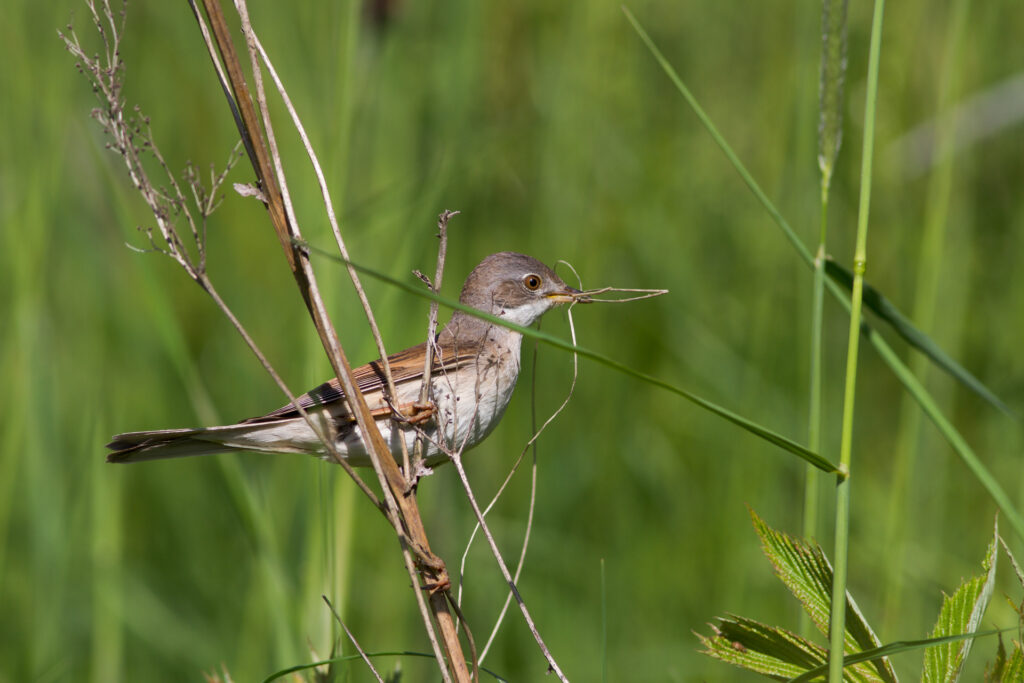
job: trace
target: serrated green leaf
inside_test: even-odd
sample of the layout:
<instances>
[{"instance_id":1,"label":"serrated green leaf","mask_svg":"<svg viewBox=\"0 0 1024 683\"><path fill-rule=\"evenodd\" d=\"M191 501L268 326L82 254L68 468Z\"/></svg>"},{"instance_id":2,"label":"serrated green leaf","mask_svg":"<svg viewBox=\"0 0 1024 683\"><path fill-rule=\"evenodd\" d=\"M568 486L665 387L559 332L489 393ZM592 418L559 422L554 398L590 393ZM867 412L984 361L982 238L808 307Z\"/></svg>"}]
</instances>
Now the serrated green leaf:
<instances>
[{"instance_id":1,"label":"serrated green leaf","mask_svg":"<svg viewBox=\"0 0 1024 683\"><path fill-rule=\"evenodd\" d=\"M833 569L821 548L772 529L751 509L750 514L766 555L772 564L777 575L800 602L817 628L827 636L831 610L831 600ZM845 653L855 653L880 647L881 643L867 622L851 595L847 591ZM862 674L874 676L869 680L877 680L893 683L898 679L888 659L884 658L869 664L860 665L857 671L868 672Z\"/></svg>"},{"instance_id":2,"label":"serrated green leaf","mask_svg":"<svg viewBox=\"0 0 1024 683\"><path fill-rule=\"evenodd\" d=\"M990 666L986 665L984 676L985 683L999 683L1003 677L1007 662L1007 655L1001 634L998 639L997 653L995 661Z\"/></svg>"},{"instance_id":3,"label":"serrated green leaf","mask_svg":"<svg viewBox=\"0 0 1024 683\"><path fill-rule=\"evenodd\" d=\"M1012 652L1007 660L1000 679L1000 683L1018 683L1024 680L1024 650L1019 642L1014 642Z\"/></svg>"},{"instance_id":4,"label":"serrated green leaf","mask_svg":"<svg viewBox=\"0 0 1024 683\"><path fill-rule=\"evenodd\" d=\"M998 543L998 521L994 536L982 565L984 571L981 575L965 580L952 595L945 598L937 623L932 632L934 638L976 631L988 604L994 585ZM924 683L957 683L965 660L969 652L974 639L969 639L956 643L948 643L926 651L923 678Z\"/></svg>"},{"instance_id":5,"label":"serrated green leaf","mask_svg":"<svg viewBox=\"0 0 1024 683\"><path fill-rule=\"evenodd\" d=\"M1012 641L1009 656L1000 636L996 660L991 667L987 667L985 673L985 683L1018 683L1024 680L1024 653L1020 642Z\"/></svg>"},{"instance_id":6,"label":"serrated green leaf","mask_svg":"<svg viewBox=\"0 0 1024 683\"><path fill-rule=\"evenodd\" d=\"M827 653L825 649L791 632L741 617L732 616L719 620L719 625L713 626L715 633L711 636L696 634L705 648L702 653L743 668L780 680L786 680L826 661Z\"/></svg>"},{"instance_id":7,"label":"serrated green leaf","mask_svg":"<svg viewBox=\"0 0 1024 683\"><path fill-rule=\"evenodd\" d=\"M1000 653L1002 661L997 663L1002 665L995 667L999 670L991 678L992 683L1016 683L1024 680L1024 650L1020 641L1012 641L1011 650L1008 657L1000 638ZM1024 589L1024 571L1007 543L1000 536L999 540L1020 584ZM1024 619L1024 602L1020 605L1013 605L1022 619Z\"/></svg>"},{"instance_id":8,"label":"serrated green leaf","mask_svg":"<svg viewBox=\"0 0 1024 683\"><path fill-rule=\"evenodd\" d=\"M932 362L979 396L1011 418L1019 419L1008 406L971 373L949 356L927 335L919 329L889 300L871 285L863 283L863 304L880 318L888 323L897 334L913 347L928 357ZM847 290L851 288L854 275L847 269L830 258L825 260L825 269L828 276Z\"/></svg>"}]
</instances>

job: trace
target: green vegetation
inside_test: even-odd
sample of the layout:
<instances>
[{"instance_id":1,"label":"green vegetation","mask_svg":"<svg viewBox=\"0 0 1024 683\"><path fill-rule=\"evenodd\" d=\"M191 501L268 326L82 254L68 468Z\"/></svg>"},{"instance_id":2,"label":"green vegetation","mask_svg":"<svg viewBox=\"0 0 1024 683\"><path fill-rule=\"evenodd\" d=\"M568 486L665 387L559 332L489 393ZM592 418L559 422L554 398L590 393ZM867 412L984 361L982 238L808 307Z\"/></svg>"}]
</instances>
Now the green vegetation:
<instances>
[{"instance_id":1,"label":"green vegetation","mask_svg":"<svg viewBox=\"0 0 1024 683\"><path fill-rule=\"evenodd\" d=\"M767 213L615 3L451 2L374 3L393 12L383 23L355 4L252 3L251 16L322 158L353 261L417 286L412 269L433 273L437 213L446 207L463 212L451 225L443 296L455 297L465 273L486 254L505 249L572 262L588 286L668 288L665 298L574 310L579 346L706 399L803 445L807 436L816 275L805 263L823 231L818 125L821 16L818 4L640 2L628 7L778 213ZM0 137L0 381L0 681L197 680L224 665L236 681L263 680L277 671L330 657L339 628L320 596L326 594L366 651L429 651L392 533L337 467L302 457L224 456L119 467L104 464L102 443L117 431L217 423L261 413L285 401L214 306L167 258L126 248L147 246L135 227L152 221L88 113L96 103L55 33L72 17L84 41L94 39L80 1L11 4L2 33L0 84L7 135ZM1023 510L1024 290L1016 277L1024 243L1024 122L986 130L997 119L957 108L1024 69L1024 15L1010 2L888 2L881 42L866 283L1008 407L1011 417L917 353L865 297L865 320L876 329L858 353L847 567L849 592L882 645L950 634L934 624L943 600L976 571L997 508L1010 551L1024 557L1013 514ZM583 357L574 399L539 440L539 489L521 591L560 667L575 680L682 680L763 680L698 653L707 622L730 613L796 631L801 613L763 561L746 505L774 529L802 532L806 477L820 477L816 542L831 549L836 478L670 393ZM128 8L126 99L143 107L170 166L222 164L237 138L193 19L184 3L136 3ZM294 391L322 382L330 371L261 206L229 190L208 228L210 277ZM850 3L841 149L829 174L827 249L839 264L853 270L872 3ZM495 491L531 434L531 395L541 422L568 393L573 358L562 349L526 344L520 386L501 427L465 461L481 500ZM474 521L453 468L442 467L419 485L431 544L454 572ZM849 314L826 293L822 313L821 455L837 465ZM387 282L365 279L389 351L422 341L429 303ZM504 600L503 584L483 543L470 550L462 606L481 646ZM318 258L318 276L351 360L375 355L363 316L340 265ZM544 680L545 662L513 609L484 666L511 681ZM312 175L283 119L277 128L304 234L314 245L331 245ZM488 518L499 543L514 558L526 523L530 473L522 471ZM1015 625L1020 582L1000 569L980 631ZM400 662L406 681L437 679L431 660L396 654L376 660L383 673ZM974 642L962 680L979 680L998 650L993 636ZM901 680L919 680L925 658L918 650L890 658ZM931 396L911 400L891 367L907 364ZM565 318L553 313L543 332L568 340ZM340 680L372 679L357 658ZM805 252L797 253L775 224L791 225ZM243 162L228 182L252 181ZM1005 114L1012 97L988 103Z\"/></svg>"}]
</instances>

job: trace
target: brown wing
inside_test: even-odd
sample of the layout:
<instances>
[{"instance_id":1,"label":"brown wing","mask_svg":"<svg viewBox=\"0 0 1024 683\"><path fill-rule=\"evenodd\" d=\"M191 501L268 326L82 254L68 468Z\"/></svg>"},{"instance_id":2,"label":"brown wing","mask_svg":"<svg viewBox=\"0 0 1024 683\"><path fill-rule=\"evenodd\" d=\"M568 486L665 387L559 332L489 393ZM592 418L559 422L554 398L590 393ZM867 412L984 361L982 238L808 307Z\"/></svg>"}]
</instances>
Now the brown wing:
<instances>
[{"instance_id":1,"label":"brown wing","mask_svg":"<svg viewBox=\"0 0 1024 683\"><path fill-rule=\"evenodd\" d=\"M394 382L412 381L422 377L425 348L424 343L388 356L388 360ZM342 399L345 395L339 380L335 378L296 398L297 403L305 410ZM367 394L381 389L387 383L379 359L352 370L360 393ZM471 353L466 349L459 350L449 347L441 347L442 358L434 357L431 372L452 371L476 357L475 351ZM296 417L301 413L290 403L265 415L244 420L242 424L258 423Z\"/></svg>"}]
</instances>

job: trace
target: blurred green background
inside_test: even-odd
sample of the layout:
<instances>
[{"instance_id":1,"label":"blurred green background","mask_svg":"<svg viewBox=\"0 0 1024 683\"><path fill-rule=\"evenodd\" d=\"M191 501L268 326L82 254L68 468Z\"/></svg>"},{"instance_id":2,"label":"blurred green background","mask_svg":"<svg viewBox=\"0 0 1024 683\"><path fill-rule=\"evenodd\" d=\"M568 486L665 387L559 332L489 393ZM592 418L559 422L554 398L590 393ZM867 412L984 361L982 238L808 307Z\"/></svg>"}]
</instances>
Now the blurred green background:
<instances>
[{"instance_id":1,"label":"blurred green background","mask_svg":"<svg viewBox=\"0 0 1024 683\"><path fill-rule=\"evenodd\" d=\"M210 301L169 259L125 247L146 245L134 227L153 222L89 113L96 102L55 33L72 18L85 43L99 47L80 1L10 3L0 34L3 134L0 138L0 381L0 681L194 680L224 664L237 682L259 680L279 669L328 654L335 629L319 595L329 595L366 650L427 650L395 540L339 469L304 457L224 456L123 467L105 465L103 444L113 432L232 421L271 410L285 401ZM323 159L353 259L411 282L413 269L434 272L436 214L446 207L463 211L452 223L444 293L454 296L467 272L487 254L506 249L573 262L586 286L665 287L672 294L652 301L576 309L579 343L732 408L801 442L806 441L811 277L647 52L614 2L380 2L384 20L359 3L275 3L257 0L250 13ZM572 402L539 442L539 487L532 541L520 587L556 659L572 680L611 680L648 681L761 680L697 654L694 632L728 611L796 629L799 610L762 558L746 505L777 527L800 533L803 463L666 393L584 360ZM1024 11L1011 0L970 4L958 59L945 68L952 3L912 0L888 6L882 54L868 278L1018 412L1024 412L1024 293L1017 263L1024 250L1024 125L1011 97L995 100L1006 126L971 117L945 193L923 148L904 136L939 115L943 82L955 104L995 88L1024 69ZM854 461L850 586L883 641L925 637L946 591L979 568L996 507L958 458L905 400L897 382L868 346L861 353ZM644 0L630 6L781 210L810 245L818 232L817 112L820 6L815 3L682 3ZM186 3L135 2L127 11L125 99L141 105L171 166L222 164L237 136ZM325 380L330 372L261 206L230 191L209 225L209 272L218 288L295 391ZM571 379L571 356L542 346L532 386L532 344L524 346L524 377L501 427L467 459L479 496L489 498L531 434L531 392L541 420L562 401ZM829 252L848 265L853 250L870 3L851 2L845 132L830 204ZM926 384L1020 507L1024 505L1021 427L933 370ZM455 571L473 520L453 470L442 467L419 488L433 545ZM425 336L426 302L369 279L366 284L390 351L413 345ZM499 575L483 544L469 552L464 606L479 643L486 638L504 596ZM337 265L321 260L317 268L350 359L363 362L375 355L361 312ZM485 665L514 681L544 680L545 665L519 615L512 610ZM836 461L848 319L826 300L826 456ZM315 186L283 117L277 120L306 237L330 247ZM530 479L524 470L490 516L508 558L515 558L526 518ZM1002 594L1021 599L1004 566L987 626L1015 623ZM406 681L436 680L431 661L403 658ZM903 487L892 465L909 443L916 449ZM921 245L928 212L940 226L938 247ZM547 316L543 329L568 338L565 314ZM916 653L895 660L911 681L921 660ZM991 638L974 649L975 668L995 652ZM361 664L353 664L340 680L370 680ZM832 553L828 509L819 538ZM906 529L894 544L886 538L895 519ZM252 181L244 161L228 182Z\"/></svg>"}]
</instances>

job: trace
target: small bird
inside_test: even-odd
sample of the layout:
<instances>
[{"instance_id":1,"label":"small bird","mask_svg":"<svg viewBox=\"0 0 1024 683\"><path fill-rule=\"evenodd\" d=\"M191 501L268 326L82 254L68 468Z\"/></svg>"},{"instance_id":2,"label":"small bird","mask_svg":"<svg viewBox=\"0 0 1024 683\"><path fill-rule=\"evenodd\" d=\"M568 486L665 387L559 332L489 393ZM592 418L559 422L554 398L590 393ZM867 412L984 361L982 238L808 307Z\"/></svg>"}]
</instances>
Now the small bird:
<instances>
[{"instance_id":1,"label":"small bird","mask_svg":"<svg viewBox=\"0 0 1024 683\"><path fill-rule=\"evenodd\" d=\"M354 370L355 379L393 456L401 457L401 439L411 450L420 432L426 434L425 464L431 467L448 459L445 450L469 449L482 441L497 425L508 404L520 370L521 334L457 310L444 328L437 334L431 381L430 404L418 403L427 344L417 345L388 357L397 395L388 402L384 374L379 359ZM202 428L132 432L116 435L108 445L107 462L125 463L236 451L310 454L326 459L332 458L319 438L292 403L270 413L231 425ZM469 275L460 293L460 303L524 326L529 326L547 311L563 303L589 302L584 293L565 284L550 268L530 256L503 251L486 257ZM338 454L353 466L370 466L364 438L338 380L332 379L295 400L333 440ZM397 422L392 419L392 405L409 419Z\"/></svg>"}]
</instances>

